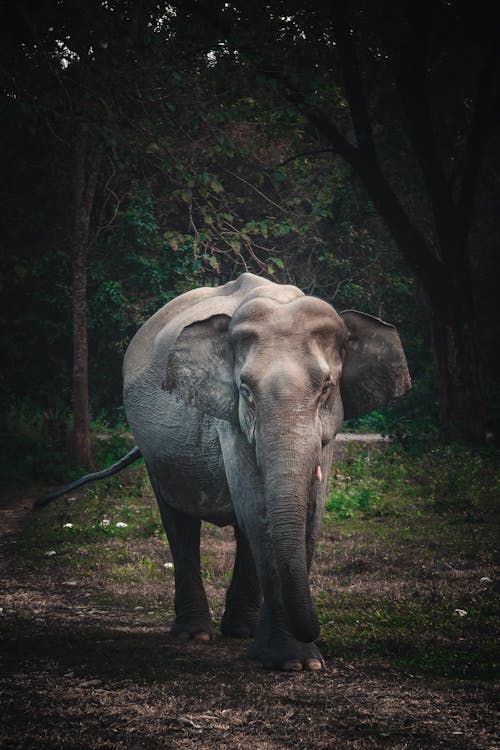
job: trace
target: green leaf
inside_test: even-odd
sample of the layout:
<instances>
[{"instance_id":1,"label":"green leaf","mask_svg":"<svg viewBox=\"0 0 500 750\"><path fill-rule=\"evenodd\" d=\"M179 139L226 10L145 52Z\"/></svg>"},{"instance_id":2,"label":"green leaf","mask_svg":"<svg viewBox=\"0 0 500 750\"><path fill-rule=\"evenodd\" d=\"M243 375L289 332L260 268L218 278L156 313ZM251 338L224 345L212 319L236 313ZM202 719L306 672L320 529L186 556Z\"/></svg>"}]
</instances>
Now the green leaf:
<instances>
[{"instance_id":1,"label":"green leaf","mask_svg":"<svg viewBox=\"0 0 500 750\"><path fill-rule=\"evenodd\" d=\"M273 264L277 267L283 270L284 270L285 266L283 261L281 258L277 257L269 257L268 262Z\"/></svg>"},{"instance_id":2,"label":"green leaf","mask_svg":"<svg viewBox=\"0 0 500 750\"><path fill-rule=\"evenodd\" d=\"M212 255L207 257L207 259L209 266L218 272L220 271L220 267L219 262L216 256Z\"/></svg>"},{"instance_id":3,"label":"green leaf","mask_svg":"<svg viewBox=\"0 0 500 750\"><path fill-rule=\"evenodd\" d=\"M283 223L278 226L278 234L282 236L288 234L291 230L291 226L287 223Z\"/></svg>"},{"instance_id":4,"label":"green leaf","mask_svg":"<svg viewBox=\"0 0 500 750\"><path fill-rule=\"evenodd\" d=\"M214 192L219 193L223 191L224 189L221 183L215 178L214 177L211 181L210 186Z\"/></svg>"}]
</instances>

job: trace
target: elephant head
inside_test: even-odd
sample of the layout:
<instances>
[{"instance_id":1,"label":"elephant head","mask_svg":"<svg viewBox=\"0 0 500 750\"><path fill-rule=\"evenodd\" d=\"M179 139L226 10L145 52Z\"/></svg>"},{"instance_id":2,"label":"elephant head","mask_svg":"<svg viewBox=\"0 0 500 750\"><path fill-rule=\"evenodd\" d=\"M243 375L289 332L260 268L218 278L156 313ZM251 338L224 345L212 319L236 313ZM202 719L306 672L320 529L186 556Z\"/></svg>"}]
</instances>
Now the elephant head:
<instances>
[{"instance_id":1,"label":"elephant head","mask_svg":"<svg viewBox=\"0 0 500 750\"><path fill-rule=\"evenodd\" d=\"M333 452L333 440L344 419L368 412L403 394L409 387L409 376L401 343L394 327L368 315L352 311L340 315L326 302L304 295L296 288L271 285L249 293L230 314L214 314L184 327L170 351L164 387L208 415L232 425L232 440L243 445L238 455L247 456L232 470L237 476L253 471L253 478L243 481L239 486L251 485L260 499L232 498L238 512L238 503L257 502L261 506L253 510L264 518L267 531L267 558L260 564L274 566L279 585L281 601L291 632L297 640L308 642L317 639L319 627L309 591L308 571L322 513Z\"/></svg>"}]
</instances>

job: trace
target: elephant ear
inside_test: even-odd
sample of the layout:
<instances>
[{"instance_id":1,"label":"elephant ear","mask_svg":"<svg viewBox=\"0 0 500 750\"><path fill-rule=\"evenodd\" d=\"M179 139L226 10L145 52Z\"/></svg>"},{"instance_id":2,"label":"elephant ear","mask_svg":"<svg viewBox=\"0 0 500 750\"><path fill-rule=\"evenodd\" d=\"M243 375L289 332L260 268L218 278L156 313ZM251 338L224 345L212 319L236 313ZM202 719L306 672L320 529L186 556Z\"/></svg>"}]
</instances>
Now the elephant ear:
<instances>
[{"instance_id":1,"label":"elephant ear","mask_svg":"<svg viewBox=\"0 0 500 750\"><path fill-rule=\"evenodd\" d=\"M237 390L234 383L233 372L233 357L228 338L228 331L230 316L222 314L217 314L203 320L194 322L184 327L171 348L168 356L165 377L162 387L206 414L238 424Z\"/></svg>"},{"instance_id":2,"label":"elephant ear","mask_svg":"<svg viewBox=\"0 0 500 750\"><path fill-rule=\"evenodd\" d=\"M404 352L399 336L395 327L367 314L349 310L342 313L341 316L349 331L349 335L340 383L345 419L356 418L383 406L392 400L401 396L409 390L411 383Z\"/></svg>"}]
</instances>

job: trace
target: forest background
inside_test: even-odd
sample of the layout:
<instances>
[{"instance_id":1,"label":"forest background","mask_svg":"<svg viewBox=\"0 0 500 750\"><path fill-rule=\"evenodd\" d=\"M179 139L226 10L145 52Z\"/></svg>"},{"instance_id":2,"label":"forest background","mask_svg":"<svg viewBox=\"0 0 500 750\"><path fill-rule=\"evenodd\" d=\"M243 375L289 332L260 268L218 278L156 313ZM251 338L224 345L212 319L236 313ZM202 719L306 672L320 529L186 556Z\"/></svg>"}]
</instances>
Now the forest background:
<instances>
[{"instance_id":1,"label":"forest background","mask_svg":"<svg viewBox=\"0 0 500 750\"><path fill-rule=\"evenodd\" d=\"M296 2L242 3L199 2L169 3L133 0L78 2L47 0L42 3L4 4L0 51L2 134L0 200L2 218L0 275L2 368L0 383L4 466L45 470L47 462L68 464L67 450L78 465L93 465L90 420L106 425L124 424L121 400L121 363L128 341L140 325L161 305L194 286L222 284L246 270L297 286L332 303L337 309L356 308L394 323L400 331L413 380L413 390L402 402L365 420L364 426L412 441L438 437L479 443L498 434L500 365L497 305L499 224L500 78L498 27L494 2L316 2L306 9Z\"/></svg>"}]
</instances>

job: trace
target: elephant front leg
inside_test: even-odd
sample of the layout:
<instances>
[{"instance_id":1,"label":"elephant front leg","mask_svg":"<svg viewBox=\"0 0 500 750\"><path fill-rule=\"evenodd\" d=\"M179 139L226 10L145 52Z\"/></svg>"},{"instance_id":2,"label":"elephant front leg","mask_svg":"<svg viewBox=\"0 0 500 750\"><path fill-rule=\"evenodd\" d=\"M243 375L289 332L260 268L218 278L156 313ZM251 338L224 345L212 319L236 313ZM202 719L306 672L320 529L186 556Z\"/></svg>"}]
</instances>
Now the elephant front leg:
<instances>
[{"instance_id":1,"label":"elephant front leg","mask_svg":"<svg viewBox=\"0 0 500 750\"><path fill-rule=\"evenodd\" d=\"M247 638L255 635L261 602L261 594L253 557L247 539L239 527L234 528L237 546L232 579L226 597L225 611L222 620L221 629L222 635L240 638Z\"/></svg>"},{"instance_id":2,"label":"elephant front leg","mask_svg":"<svg viewBox=\"0 0 500 750\"><path fill-rule=\"evenodd\" d=\"M213 636L213 632L207 598L201 578L200 563L200 521L184 514L168 506L163 501L159 503L163 523L171 549L174 562L175 580L175 621L170 631L170 635L177 638L207 641Z\"/></svg>"}]
</instances>

